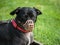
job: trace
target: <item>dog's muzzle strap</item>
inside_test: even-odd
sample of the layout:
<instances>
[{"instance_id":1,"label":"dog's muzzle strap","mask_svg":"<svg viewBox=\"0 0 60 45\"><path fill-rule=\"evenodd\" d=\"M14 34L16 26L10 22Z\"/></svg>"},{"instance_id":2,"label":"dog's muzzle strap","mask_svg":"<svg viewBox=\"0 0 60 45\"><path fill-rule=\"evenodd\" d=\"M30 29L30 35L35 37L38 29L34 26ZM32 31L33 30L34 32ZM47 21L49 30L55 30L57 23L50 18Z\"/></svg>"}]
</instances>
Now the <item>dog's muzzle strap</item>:
<instances>
[{"instance_id":1,"label":"dog's muzzle strap","mask_svg":"<svg viewBox=\"0 0 60 45\"><path fill-rule=\"evenodd\" d=\"M10 21L12 22L13 27L25 33L30 32L27 30L25 30L18 26L14 20Z\"/></svg>"}]
</instances>

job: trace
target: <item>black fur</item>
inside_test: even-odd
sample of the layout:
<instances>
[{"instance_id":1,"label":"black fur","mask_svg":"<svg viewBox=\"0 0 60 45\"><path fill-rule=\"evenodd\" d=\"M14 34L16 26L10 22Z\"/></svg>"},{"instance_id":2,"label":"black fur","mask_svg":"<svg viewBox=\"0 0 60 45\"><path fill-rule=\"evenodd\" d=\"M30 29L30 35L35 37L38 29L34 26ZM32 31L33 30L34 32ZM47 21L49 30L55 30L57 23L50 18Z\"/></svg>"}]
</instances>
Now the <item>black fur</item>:
<instances>
[{"instance_id":1,"label":"black fur","mask_svg":"<svg viewBox=\"0 0 60 45\"><path fill-rule=\"evenodd\" d=\"M0 22L0 45L27 45L29 41L28 40L24 33L13 27L13 24L12 26L11 21L6 21L8 22ZM19 21L23 24L28 20L30 19L34 21L35 24L37 18L38 17L36 16L41 14L41 10L40 12L39 10L35 8L25 7L21 8L19 7L17 8L10 13L12 15L16 14L16 18L15 19L16 23L22 27L24 27L20 24L19 24L18 20ZM36 45L34 43L31 44Z\"/></svg>"}]
</instances>

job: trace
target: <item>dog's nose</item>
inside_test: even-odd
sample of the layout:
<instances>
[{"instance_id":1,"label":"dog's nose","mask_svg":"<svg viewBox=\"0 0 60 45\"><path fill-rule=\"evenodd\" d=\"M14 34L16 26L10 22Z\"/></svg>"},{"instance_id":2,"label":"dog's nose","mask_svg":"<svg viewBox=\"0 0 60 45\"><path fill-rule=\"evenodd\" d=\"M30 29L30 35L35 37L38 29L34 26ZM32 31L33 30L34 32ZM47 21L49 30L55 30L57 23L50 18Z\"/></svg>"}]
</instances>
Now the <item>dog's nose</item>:
<instances>
[{"instance_id":1,"label":"dog's nose","mask_svg":"<svg viewBox=\"0 0 60 45\"><path fill-rule=\"evenodd\" d=\"M29 20L27 21L29 26L32 27L34 27L34 24L32 20Z\"/></svg>"},{"instance_id":2,"label":"dog's nose","mask_svg":"<svg viewBox=\"0 0 60 45\"><path fill-rule=\"evenodd\" d=\"M33 20L27 20L25 24L24 25L27 31L28 30L33 30L34 28L34 24Z\"/></svg>"},{"instance_id":3,"label":"dog's nose","mask_svg":"<svg viewBox=\"0 0 60 45\"><path fill-rule=\"evenodd\" d=\"M29 26L33 28L34 25L31 25Z\"/></svg>"}]
</instances>

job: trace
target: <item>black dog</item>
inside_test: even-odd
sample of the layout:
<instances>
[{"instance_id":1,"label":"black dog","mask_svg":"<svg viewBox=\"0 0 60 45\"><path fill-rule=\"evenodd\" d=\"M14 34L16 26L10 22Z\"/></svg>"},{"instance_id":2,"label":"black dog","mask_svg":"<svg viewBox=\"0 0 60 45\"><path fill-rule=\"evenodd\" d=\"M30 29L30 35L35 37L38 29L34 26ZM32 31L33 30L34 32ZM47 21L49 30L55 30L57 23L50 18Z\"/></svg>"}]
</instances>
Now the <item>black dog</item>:
<instances>
[{"instance_id":1,"label":"black dog","mask_svg":"<svg viewBox=\"0 0 60 45\"><path fill-rule=\"evenodd\" d=\"M10 21L7 21L7 22L0 22L0 45L41 45L33 40L33 34L32 34L32 29L34 28L34 24L36 21L37 20L37 16L43 13L41 13L42 12L35 8L30 8L30 7L22 7L21 9L19 6L17 9L14 10L10 13L12 15L16 14L16 18ZM30 26L30 27L29 27ZM30 28L30 29L29 29Z\"/></svg>"}]
</instances>

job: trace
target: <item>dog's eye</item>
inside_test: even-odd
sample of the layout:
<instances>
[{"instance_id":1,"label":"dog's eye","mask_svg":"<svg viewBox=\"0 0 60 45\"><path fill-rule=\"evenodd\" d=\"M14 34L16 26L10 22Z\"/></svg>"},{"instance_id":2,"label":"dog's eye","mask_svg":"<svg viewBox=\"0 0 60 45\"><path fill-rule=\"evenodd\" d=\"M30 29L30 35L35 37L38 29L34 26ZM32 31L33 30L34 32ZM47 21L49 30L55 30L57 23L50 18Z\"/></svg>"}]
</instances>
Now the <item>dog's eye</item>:
<instances>
[{"instance_id":1,"label":"dog's eye","mask_svg":"<svg viewBox=\"0 0 60 45\"><path fill-rule=\"evenodd\" d=\"M27 14L31 17L35 16L31 13L29 13Z\"/></svg>"}]
</instances>

